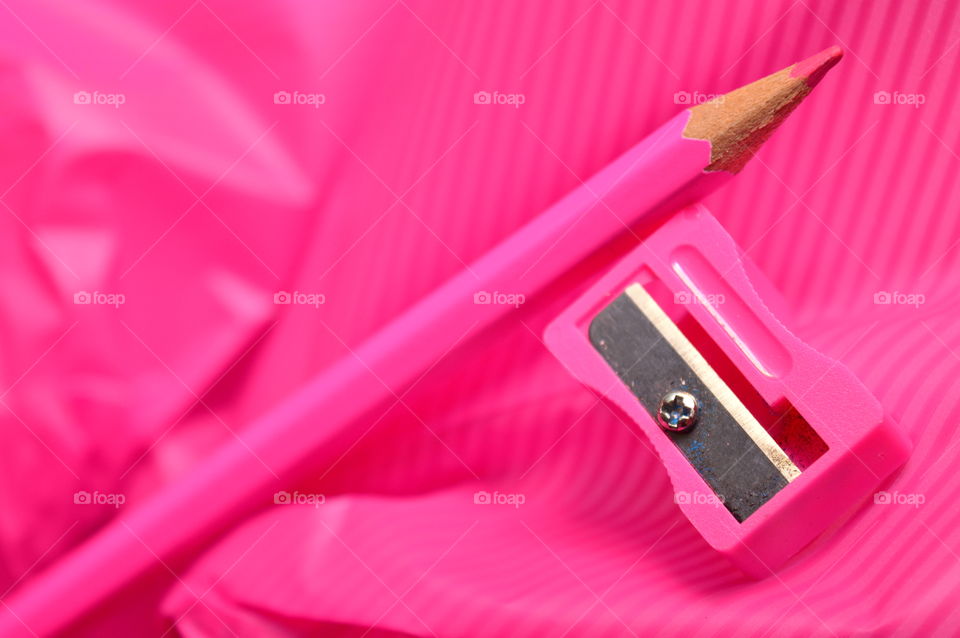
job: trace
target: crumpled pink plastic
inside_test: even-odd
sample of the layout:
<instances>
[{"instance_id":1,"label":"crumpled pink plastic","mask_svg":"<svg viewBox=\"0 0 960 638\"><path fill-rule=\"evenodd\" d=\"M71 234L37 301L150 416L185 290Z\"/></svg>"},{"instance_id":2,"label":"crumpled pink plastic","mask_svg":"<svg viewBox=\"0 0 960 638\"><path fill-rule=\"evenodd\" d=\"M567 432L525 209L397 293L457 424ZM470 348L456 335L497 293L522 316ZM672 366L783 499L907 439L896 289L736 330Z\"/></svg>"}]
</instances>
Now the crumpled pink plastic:
<instances>
[{"instance_id":1,"label":"crumpled pink plastic","mask_svg":"<svg viewBox=\"0 0 960 638\"><path fill-rule=\"evenodd\" d=\"M4 589L23 587L117 512L116 507L74 502L77 492L122 494L129 507L204 459L209 450L563 194L692 100L734 88L837 42L848 55L740 176L706 203L788 300L800 336L853 369L914 438L915 456L885 489L893 503L868 502L768 580L748 581L707 546L673 504L664 470L636 431L574 382L539 342L543 328L582 285L570 278L443 359L394 407L371 412L369 433L297 490L324 503L274 506L233 529L192 564L172 564L87 619L72 635L217 635L368 635L743 635L954 634L960 625L952 594L959 585L956 475L960 334L956 327L959 244L955 70L955 3L832 3L474 2L66 3L9 1L0 8L0 124L6 151L0 157L2 430L0 556ZM278 292L323 295L324 304L274 304ZM476 104L477 91L523 96L523 104ZM485 491L505 502L483 505Z\"/></svg>"}]
</instances>

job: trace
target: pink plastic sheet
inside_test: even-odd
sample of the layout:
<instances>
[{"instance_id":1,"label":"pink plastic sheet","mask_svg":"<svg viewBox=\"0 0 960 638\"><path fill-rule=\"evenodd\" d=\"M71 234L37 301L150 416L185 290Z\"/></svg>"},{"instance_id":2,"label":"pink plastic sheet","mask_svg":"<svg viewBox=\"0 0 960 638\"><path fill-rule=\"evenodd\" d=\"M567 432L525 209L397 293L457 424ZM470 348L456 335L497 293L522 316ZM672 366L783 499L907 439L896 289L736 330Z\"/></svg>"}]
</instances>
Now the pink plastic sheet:
<instances>
[{"instance_id":1,"label":"pink plastic sheet","mask_svg":"<svg viewBox=\"0 0 960 638\"><path fill-rule=\"evenodd\" d=\"M848 50L845 59L739 177L706 203L784 295L800 335L859 374L916 442L914 457L883 491L770 579L748 581L707 546L673 505L665 472L634 430L568 376L539 342L543 327L580 288L588 267L443 359L396 404L369 414L370 432L304 485L284 486L302 505L271 504L188 563L170 563L69 633L73 635L157 635L255 635L408 635L744 635L955 634L960 624L954 602L960 575L956 472L960 334L954 322L960 237L956 74L960 20L955 2L563 2L63 3L9 1L0 8L0 104L5 152L0 156L2 433L0 554L4 589L23 587L121 509L143 501L331 361L671 116L682 106L748 82L836 42Z\"/></svg>"}]
</instances>

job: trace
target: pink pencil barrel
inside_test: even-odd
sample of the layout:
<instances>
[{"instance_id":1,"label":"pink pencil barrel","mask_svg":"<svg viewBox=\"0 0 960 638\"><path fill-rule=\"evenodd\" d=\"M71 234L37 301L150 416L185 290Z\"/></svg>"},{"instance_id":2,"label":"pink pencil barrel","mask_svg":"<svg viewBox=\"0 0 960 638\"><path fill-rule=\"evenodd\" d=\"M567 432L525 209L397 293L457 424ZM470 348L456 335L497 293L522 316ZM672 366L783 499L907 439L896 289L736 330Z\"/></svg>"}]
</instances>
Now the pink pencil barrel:
<instances>
[{"instance_id":1,"label":"pink pencil barrel","mask_svg":"<svg viewBox=\"0 0 960 638\"><path fill-rule=\"evenodd\" d=\"M436 360L465 338L514 309L510 305L474 303L476 292L507 291L529 297L650 212L669 202L695 197L725 181L727 174L703 174L710 157L710 143L681 136L690 111L682 112L450 280L438 288L245 429L238 438L233 438L184 478L164 488L143 505L123 513L54 566L16 591L0 610L0 637L54 634L121 590L123 586L174 555L181 557L269 499L270 494L282 488L264 464L289 482L304 474L304 461L310 458L314 471L340 456L368 426L359 417L377 405L394 397Z\"/></svg>"}]
</instances>

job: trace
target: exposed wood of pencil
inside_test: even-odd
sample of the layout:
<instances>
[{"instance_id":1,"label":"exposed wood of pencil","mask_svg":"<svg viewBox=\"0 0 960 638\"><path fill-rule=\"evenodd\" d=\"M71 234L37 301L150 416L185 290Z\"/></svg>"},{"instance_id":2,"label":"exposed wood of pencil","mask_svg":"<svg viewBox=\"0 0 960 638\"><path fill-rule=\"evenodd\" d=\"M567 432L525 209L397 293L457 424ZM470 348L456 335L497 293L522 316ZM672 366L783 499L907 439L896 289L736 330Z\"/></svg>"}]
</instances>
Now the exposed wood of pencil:
<instances>
[{"instance_id":1,"label":"exposed wood of pencil","mask_svg":"<svg viewBox=\"0 0 960 638\"><path fill-rule=\"evenodd\" d=\"M690 109L692 114L683 134L687 138L708 140L711 144L711 162L706 171L739 172L757 150L810 92L823 76L843 56L840 47L832 47L787 68Z\"/></svg>"}]
</instances>

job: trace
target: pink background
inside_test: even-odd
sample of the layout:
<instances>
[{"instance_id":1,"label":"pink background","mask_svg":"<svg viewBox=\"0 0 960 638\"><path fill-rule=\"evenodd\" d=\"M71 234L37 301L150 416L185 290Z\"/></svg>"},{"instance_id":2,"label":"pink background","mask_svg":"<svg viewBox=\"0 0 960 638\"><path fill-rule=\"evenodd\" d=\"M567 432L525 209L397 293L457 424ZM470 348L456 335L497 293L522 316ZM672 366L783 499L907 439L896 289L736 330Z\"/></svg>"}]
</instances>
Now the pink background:
<instances>
[{"instance_id":1,"label":"pink background","mask_svg":"<svg viewBox=\"0 0 960 638\"><path fill-rule=\"evenodd\" d=\"M677 91L694 96L726 91L837 43L848 55L740 176L706 203L786 297L800 335L859 374L916 442L914 457L885 489L923 504L867 504L765 582L748 581L706 545L674 505L665 472L636 432L567 375L539 342L543 327L576 292L558 287L443 359L396 404L372 411L369 433L299 491L326 495L322 507L270 506L214 543L195 563L169 563L85 623L88 635L157 635L172 621L182 636L343 634L396 635L740 635L955 634L960 624L954 601L960 577L958 398L960 331L955 324L960 236L956 73L960 42L957 2L762 2L474 1L61 3L0 1L0 105L5 151L0 158L0 260L0 373L2 589L22 587L118 512L112 505L75 505L76 491L122 494L131 508L190 467L301 383L674 114ZM525 496L522 507L474 505L473 493L481 489ZM323 306L273 304L280 290L324 294ZM473 103L480 90L523 94L520 107ZM323 94L324 105L275 104L277 91ZM125 295L121 306L73 303L80 291ZM124 96L122 105L74 103L79 92ZM905 303L877 305L878 292Z\"/></svg>"}]
</instances>

